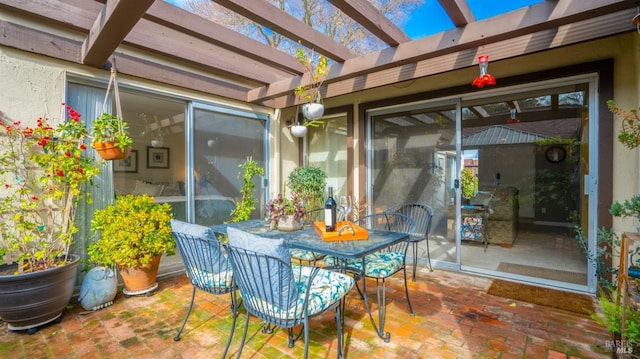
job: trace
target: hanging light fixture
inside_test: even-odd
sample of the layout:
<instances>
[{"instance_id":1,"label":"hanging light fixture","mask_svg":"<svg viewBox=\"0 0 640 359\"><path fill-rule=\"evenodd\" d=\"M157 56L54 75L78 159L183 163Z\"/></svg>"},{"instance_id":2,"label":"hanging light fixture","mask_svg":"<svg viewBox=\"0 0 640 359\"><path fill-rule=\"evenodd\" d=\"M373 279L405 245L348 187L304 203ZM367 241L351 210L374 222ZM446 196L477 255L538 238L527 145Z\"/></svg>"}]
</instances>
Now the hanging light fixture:
<instances>
[{"instance_id":1,"label":"hanging light fixture","mask_svg":"<svg viewBox=\"0 0 640 359\"><path fill-rule=\"evenodd\" d=\"M488 62L489 56L485 55L481 55L478 59L479 61L480 73L478 77L476 77L472 83L472 86L475 86L482 89L485 85L496 85L495 77L487 73L488 67Z\"/></svg>"}]
</instances>

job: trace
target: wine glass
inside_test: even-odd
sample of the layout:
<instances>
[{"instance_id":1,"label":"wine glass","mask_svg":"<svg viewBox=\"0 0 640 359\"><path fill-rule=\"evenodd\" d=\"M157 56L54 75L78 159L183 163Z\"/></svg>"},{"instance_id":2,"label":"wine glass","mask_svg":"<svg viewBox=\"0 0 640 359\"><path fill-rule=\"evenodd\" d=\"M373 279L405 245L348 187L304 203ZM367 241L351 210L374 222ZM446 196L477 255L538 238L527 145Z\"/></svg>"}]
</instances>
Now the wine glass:
<instances>
[{"instance_id":1,"label":"wine glass","mask_svg":"<svg viewBox=\"0 0 640 359\"><path fill-rule=\"evenodd\" d=\"M339 205L341 209L342 220L347 221L350 213L352 209L350 197L345 195L341 195L339 199Z\"/></svg>"}]
</instances>

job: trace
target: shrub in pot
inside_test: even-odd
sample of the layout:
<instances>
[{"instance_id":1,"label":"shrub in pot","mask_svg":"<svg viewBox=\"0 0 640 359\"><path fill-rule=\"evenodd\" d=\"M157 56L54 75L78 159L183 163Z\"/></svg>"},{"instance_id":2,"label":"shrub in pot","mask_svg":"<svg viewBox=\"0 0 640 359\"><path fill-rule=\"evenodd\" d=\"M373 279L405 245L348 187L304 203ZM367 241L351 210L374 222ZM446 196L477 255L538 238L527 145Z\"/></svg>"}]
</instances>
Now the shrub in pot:
<instances>
[{"instance_id":1,"label":"shrub in pot","mask_svg":"<svg viewBox=\"0 0 640 359\"><path fill-rule=\"evenodd\" d=\"M306 213L304 202L298 194L294 193L290 199L286 198L281 192L276 197L268 202L269 220L271 229L277 228L278 230L287 231L293 231L302 229L303 220Z\"/></svg>"},{"instance_id":2,"label":"shrub in pot","mask_svg":"<svg viewBox=\"0 0 640 359\"><path fill-rule=\"evenodd\" d=\"M154 198L145 194L141 195L128 194L116 197L115 203L95 211L91 224L91 228L99 239L88 247L89 261L107 267L116 264L123 279L126 295L148 294L157 287L156 279L159 262L162 254L175 255L175 243L171 230L170 221L173 217L170 204L164 203L155 203Z\"/></svg>"},{"instance_id":3,"label":"shrub in pot","mask_svg":"<svg viewBox=\"0 0 640 359\"><path fill-rule=\"evenodd\" d=\"M75 235L78 231L75 222L76 208L81 200L90 201L89 193L83 191L83 186L92 184L93 177L100 173L100 166L92 157L83 155L87 148L88 132L79 113L66 105L69 118L54 126L48 118L39 118L34 127L27 127L18 121L12 122L2 118L4 130L0 140L0 175L3 182L0 204L0 305L0 318L7 323L12 330L28 330L33 333L40 326L58 319L72 296L80 257L69 253ZM49 286L38 285L44 282Z\"/></svg>"},{"instance_id":4,"label":"shrub in pot","mask_svg":"<svg viewBox=\"0 0 640 359\"><path fill-rule=\"evenodd\" d=\"M302 166L296 168L289 174L287 184L293 193L299 195L304 203L306 210L310 211L314 209L324 207L324 200L325 196L327 175L321 168L314 166Z\"/></svg>"},{"instance_id":5,"label":"shrub in pot","mask_svg":"<svg viewBox=\"0 0 640 359\"><path fill-rule=\"evenodd\" d=\"M94 120L91 134L92 138L92 145L103 159L108 160L114 160L127 158L130 152L133 141L128 132L128 124L121 118L111 114L103 113Z\"/></svg>"}]
</instances>

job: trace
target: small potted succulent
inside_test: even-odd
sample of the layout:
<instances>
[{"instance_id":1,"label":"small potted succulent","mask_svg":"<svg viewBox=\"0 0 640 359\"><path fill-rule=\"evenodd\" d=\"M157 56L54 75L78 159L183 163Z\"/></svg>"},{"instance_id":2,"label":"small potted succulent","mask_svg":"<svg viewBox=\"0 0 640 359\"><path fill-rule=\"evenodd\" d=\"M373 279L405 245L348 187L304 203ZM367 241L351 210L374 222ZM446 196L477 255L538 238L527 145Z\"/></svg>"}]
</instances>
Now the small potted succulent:
<instances>
[{"instance_id":1,"label":"small potted succulent","mask_svg":"<svg viewBox=\"0 0 640 359\"><path fill-rule=\"evenodd\" d=\"M89 261L107 267L116 264L123 279L125 290L125 295L135 295L152 292L157 287L156 279L160 259L163 253L170 255L175 254L175 242L172 235L170 221L173 217L170 204L164 203L156 203L154 198L145 194L141 195L128 194L116 198L115 203L95 211L91 224L92 232L100 238L88 247Z\"/></svg>"},{"instance_id":2,"label":"small potted succulent","mask_svg":"<svg viewBox=\"0 0 640 359\"><path fill-rule=\"evenodd\" d=\"M268 202L268 207L270 227L272 229L277 229L283 231L293 231L302 229L303 225L303 220L306 214L304 203L301 197L294 193L290 199L286 198L281 192L276 197Z\"/></svg>"},{"instance_id":3,"label":"small potted succulent","mask_svg":"<svg viewBox=\"0 0 640 359\"><path fill-rule=\"evenodd\" d=\"M107 113L103 113L94 120L91 134L92 140L91 144L102 158L106 160L114 160L127 158L130 152L133 141L128 131L128 124L120 117Z\"/></svg>"}]
</instances>

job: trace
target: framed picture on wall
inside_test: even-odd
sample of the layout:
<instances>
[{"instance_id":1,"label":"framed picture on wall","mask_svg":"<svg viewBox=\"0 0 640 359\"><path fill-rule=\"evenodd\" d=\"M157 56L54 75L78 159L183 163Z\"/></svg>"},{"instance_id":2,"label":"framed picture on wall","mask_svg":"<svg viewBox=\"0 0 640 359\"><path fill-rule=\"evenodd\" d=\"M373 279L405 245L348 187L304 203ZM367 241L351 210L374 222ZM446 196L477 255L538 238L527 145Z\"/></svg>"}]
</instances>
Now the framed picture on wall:
<instances>
[{"instance_id":1,"label":"framed picture on wall","mask_svg":"<svg viewBox=\"0 0 640 359\"><path fill-rule=\"evenodd\" d=\"M118 160L113 161L113 172L129 172L134 173L138 171L138 161L137 150L131 150L130 155L126 159Z\"/></svg>"},{"instance_id":2,"label":"framed picture on wall","mask_svg":"<svg viewBox=\"0 0 640 359\"><path fill-rule=\"evenodd\" d=\"M169 148L163 147L147 147L147 168L169 168Z\"/></svg>"}]
</instances>

